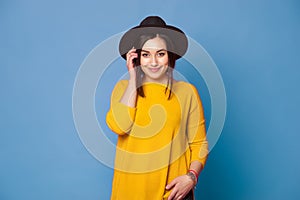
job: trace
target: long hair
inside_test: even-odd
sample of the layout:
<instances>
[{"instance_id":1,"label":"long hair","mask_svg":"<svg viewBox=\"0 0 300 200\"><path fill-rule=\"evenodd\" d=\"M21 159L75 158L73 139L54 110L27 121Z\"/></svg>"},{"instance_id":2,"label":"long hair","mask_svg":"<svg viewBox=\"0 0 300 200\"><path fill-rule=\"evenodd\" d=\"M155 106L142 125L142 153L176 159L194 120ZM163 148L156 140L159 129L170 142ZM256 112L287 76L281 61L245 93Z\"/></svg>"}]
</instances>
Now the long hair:
<instances>
[{"instance_id":1,"label":"long hair","mask_svg":"<svg viewBox=\"0 0 300 200\"><path fill-rule=\"evenodd\" d=\"M151 33L153 34L147 34L140 36L138 40L136 41L134 46L138 55L137 59L135 60L136 74L137 75L136 80L137 90L137 94L142 97L145 97L144 91L142 86L142 82L144 74L140 66L140 61L142 48L143 46L147 41L156 37L158 37L164 40L167 46L168 62L167 74L168 78L167 85L165 89L165 93L169 92L168 96L168 100L171 98L173 82L173 69L174 71L177 55L172 51L174 48L173 42L165 35L161 34L157 34Z\"/></svg>"}]
</instances>

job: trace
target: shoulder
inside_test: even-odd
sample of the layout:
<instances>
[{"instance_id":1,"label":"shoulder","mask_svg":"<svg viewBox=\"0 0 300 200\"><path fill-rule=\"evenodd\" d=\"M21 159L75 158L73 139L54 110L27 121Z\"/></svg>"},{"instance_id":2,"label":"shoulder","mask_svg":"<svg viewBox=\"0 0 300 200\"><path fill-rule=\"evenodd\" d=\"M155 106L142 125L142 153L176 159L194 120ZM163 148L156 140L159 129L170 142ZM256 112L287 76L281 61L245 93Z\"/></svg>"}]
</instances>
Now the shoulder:
<instances>
[{"instance_id":1,"label":"shoulder","mask_svg":"<svg viewBox=\"0 0 300 200\"><path fill-rule=\"evenodd\" d=\"M128 80L119 80L116 84L116 85L120 85L127 86L128 84Z\"/></svg>"},{"instance_id":2,"label":"shoulder","mask_svg":"<svg viewBox=\"0 0 300 200\"><path fill-rule=\"evenodd\" d=\"M184 93L186 95L196 95L194 94L198 95L198 91L196 87L192 84L188 82L182 81L176 81L174 84L174 88L176 91L177 92Z\"/></svg>"},{"instance_id":3,"label":"shoulder","mask_svg":"<svg viewBox=\"0 0 300 200\"><path fill-rule=\"evenodd\" d=\"M114 90L118 89L122 89L126 88L128 84L128 80L119 80L116 84L114 88Z\"/></svg>"},{"instance_id":4,"label":"shoulder","mask_svg":"<svg viewBox=\"0 0 300 200\"><path fill-rule=\"evenodd\" d=\"M187 82L181 81L175 84L177 88L176 89L176 95L184 102L188 105L189 105L189 109L194 110L192 109L198 108L203 109L202 107L202 103L201 98L199 94L198 89L192 84Z\"/></svg>"},{"instance_id":5,"label":"shoulder","mask_svg":"<svg viewBox=\"0 0 300 200\"><path fill-rule=\"evenodd\" d=\"M112 97L114 98L118 97L122 95L126 89L128 84L128 81L126 80L121 80L119 81L115 84L113 89L112 92Z\"/></svg>"}]
</instances>

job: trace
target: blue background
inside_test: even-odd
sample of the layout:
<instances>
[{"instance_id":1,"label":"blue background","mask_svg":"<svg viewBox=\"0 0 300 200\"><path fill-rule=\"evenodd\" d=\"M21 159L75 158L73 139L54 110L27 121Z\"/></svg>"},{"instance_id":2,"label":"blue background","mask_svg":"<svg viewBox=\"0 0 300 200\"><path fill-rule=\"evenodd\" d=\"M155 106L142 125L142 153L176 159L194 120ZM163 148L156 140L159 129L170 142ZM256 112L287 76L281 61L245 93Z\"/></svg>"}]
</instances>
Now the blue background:
<instances>
[{"instance_id":1,"label":"blue background","mask_svg":"<svg viewBox=\"0 0 300 200\"><path fill-rule=\"evenodd\" d=\"M299 123L300 103L299 85L300 81L299 29L300 5L298 0L264 0L240 1L236 0L222 1L167 1L70 1L65 0L57 1L9 1L1 0L0 5L0 133L0 200L27 199L109 199L113 170L103 165L90 154L81 142L74 125L72 113L72 92L76 74L83 60L94 47L109 37L138 24L145 16L153 14L162 16L168 24L172 24L181 28L205 48L217 65L223 78L227 96L227 113L225 125L221 136L217 144L210 154L206 167L201 175L196 193L198 199L229 199L233 200L272 199L300 199ZM204 93L204 104L209 108L209 100ZM106 111L97 110L98 115Z\"/></svg>"}]
</instances>

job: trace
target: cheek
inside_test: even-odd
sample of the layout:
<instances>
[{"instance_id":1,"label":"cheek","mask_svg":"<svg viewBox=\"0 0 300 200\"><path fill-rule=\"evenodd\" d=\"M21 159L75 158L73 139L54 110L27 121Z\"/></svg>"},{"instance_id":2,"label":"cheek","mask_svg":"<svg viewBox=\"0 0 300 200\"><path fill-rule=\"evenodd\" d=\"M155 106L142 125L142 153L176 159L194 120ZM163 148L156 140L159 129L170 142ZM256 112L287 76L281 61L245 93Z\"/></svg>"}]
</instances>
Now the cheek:
<instances>
[{"instance_id":1,"label":"cheek","mask_svg":"<svg viewBox=\"0 0 300 200\"><path fill-rule=\"evenodd\" d=\"M160 64L164 65L168 65L168 58L167 57L165 58L161 58L159 61Z\"/></svg>"},{"instance_id":2,"label":"cheek","mask_svg":"<svg viewBox=\"0 0 300 200\"><path fill-rule=\"evenodd\" d=\"M145 73L147 72L145 68L147 67L143 67L143 64L141 62L141 70L144 74Z\"/></svg>"},{"instance_id":3,"label":"cheek","mask_svg":"<svg viewBox=\"0 0 300 200\"><path fill-rule=\"evenodd\" d=\"M141 65L145 65L149 62L148 59L141 57L140 59L140 63Z\"/></svg>"},{"instance_id":4,"label":"cheek","mask_svg":"<svg viewBox=\"0 0 300 200\"><path fill-rule=\"evenodd\" d=\"M168 68L167 64L164 68L163 73L162 71L163 74L166 73L166 72Z\"/></svg>"}]
</instances>

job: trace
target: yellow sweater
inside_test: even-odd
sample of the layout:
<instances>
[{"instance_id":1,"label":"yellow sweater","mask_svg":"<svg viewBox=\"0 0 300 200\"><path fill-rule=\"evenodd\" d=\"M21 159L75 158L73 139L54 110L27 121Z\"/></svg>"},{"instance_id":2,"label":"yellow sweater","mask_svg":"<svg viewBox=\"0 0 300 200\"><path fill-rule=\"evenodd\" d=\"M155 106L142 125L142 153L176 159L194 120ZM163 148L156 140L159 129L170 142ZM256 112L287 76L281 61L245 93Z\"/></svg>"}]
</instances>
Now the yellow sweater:
<instances>
[{"instance_id":1,"label":"yellow sweater","mask_svg":"<svg viewBox=\"0 0 300 200\"><path fill-rule=\"evenodd\" d=\"M206 138L205 123L203 110L201 101L196 88L192 85L188 83L180 81L173 84L171 100L168 100L168 92L165 93L165 85L153 83L147 83L143 87L146 98L138 96L136 107L134 108L129 107L119 102L128 84L128 80L122 80L116 84L111 97L111 106L106 118L107 123L110 129L118 134L118 139L116 151L114 176L113 180L111 200L161 200L167 198L171 192L164 188L169 183L176 177L187 173L191 162L197 160L204 165L208 154L208 144Z\"/></svg>"}]
</instances>

